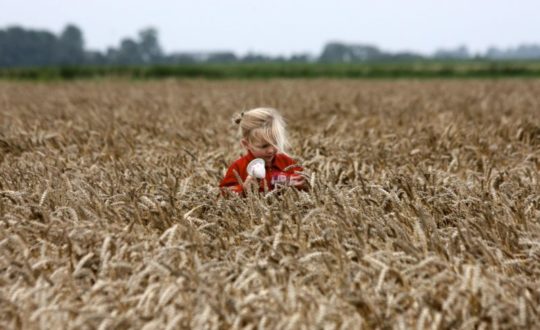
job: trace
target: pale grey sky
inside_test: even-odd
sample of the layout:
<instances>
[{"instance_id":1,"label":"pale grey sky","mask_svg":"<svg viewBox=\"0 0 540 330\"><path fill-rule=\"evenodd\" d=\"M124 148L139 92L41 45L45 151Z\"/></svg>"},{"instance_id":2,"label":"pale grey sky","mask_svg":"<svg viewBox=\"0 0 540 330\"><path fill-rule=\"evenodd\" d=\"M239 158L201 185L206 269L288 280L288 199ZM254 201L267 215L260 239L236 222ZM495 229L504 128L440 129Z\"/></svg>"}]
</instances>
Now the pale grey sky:
<instances>
[{"instance_id":1,"label":"pale grey sky","mask_svg":"<svg viewBox=\"0 0 540 330\"><path fill-rule=\"evenodd\" d=\"M187 51L229 50L241 55L251 51L275 55L287 55L304 52L318 55L327 41L337 41L373 44L384 50L393 51L410 50L428 54L439 48L452 48L464 44L473 52L484 51L490 46L513 47L523 43L540 43L540 0L339 0L329 1L307 0L276 0L268 1L244 0L50 0L0 0L0 28L16 25L59 33L67 23L73 23L83 29L87 49L105 50L107 46L116 46L123 37L135 37L142 28L151 26L158 29L160 42L166 52Z\"/></svg>"}]
</instances>

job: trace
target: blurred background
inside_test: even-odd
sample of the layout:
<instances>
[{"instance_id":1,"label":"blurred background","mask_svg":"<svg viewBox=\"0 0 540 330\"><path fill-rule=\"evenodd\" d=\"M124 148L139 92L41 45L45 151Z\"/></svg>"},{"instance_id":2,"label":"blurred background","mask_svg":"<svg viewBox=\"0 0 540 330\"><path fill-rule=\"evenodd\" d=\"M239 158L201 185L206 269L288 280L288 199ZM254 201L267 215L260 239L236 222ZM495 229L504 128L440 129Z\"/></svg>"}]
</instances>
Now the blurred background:
<instances>
[{"instance_id":1,"label":"blurred background","mask_svg":"<svg viewBox=\"0 0 540 330\"><path fill-rule=\"evenodd\" d=\"M535 73L536 61L540 59L540 21L536 18L540 9L540 2L532 0L513 1L435 1L421 0L399 1L309 1L305 0L261 2L244 0L220 1L175 1L171 0L135 1L2 0L0 14L0 68L79 67L124 67L157 66L166 67L213 64L221 65L254 64L306 64L313 69L318 64L364 64L363 70L356 71L358 75L369 75L366 65L399 64L403 72L403 64L435 63L439 66L429 69L439 75L452 71L456 62L473 64L466 72L482 71L478 64L488 62L492 71L494 62L506 62L506 66L494 69L511 74ZM351 73L355 71L342 69L341 74ZM204 75L203 70L190 73ZM161 68L161 74L166 75L168 71Z\"/></svg>"}]
</instances>

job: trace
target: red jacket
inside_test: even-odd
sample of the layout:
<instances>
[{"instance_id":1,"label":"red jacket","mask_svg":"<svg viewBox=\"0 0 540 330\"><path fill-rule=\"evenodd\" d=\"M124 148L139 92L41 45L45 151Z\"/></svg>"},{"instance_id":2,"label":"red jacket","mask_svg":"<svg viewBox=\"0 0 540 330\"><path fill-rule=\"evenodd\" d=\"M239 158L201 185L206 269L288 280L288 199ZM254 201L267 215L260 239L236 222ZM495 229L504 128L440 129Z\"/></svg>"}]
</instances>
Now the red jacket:
<instances>
[{"instance_id":1,"label":"red jacket","mask_svg":"<svg viewBox=\"0 0 540 330\"><path fill-rule=\"evenodd\" d=\"M265 192L265 183L268 187L268 190L273 190L277 184L284 183L292 176L296 176L295 172L302 171L302 167L298 165L290 167L297 162L285 154L277 153L272 161L270 168L266 167L266 174L265 179L260 180L259 192ZM232 191L243 195L243 188L241 184L238 180L235 171L242 180L242 182L245 181L248 175L247 170L247 166L254 157L251 152L248 151L248 153L237 160L229 167L225 176L220 183L220 188L227 188ZM288 166L289 168L285 170Z\"/></svg>"}]
</instances>

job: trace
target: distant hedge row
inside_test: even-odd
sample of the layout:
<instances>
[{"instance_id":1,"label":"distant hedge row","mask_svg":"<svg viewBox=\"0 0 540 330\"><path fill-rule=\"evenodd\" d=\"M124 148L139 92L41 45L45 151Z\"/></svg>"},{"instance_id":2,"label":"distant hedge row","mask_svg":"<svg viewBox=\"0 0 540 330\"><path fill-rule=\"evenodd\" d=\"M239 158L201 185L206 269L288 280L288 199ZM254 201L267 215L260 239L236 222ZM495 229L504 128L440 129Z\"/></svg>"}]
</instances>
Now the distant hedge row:
<instances>
[{"instance_id":1,"label":"distant hedge row","mask_svg":"<svg viewBox=\"0 0 540 330\"><path fill-rule=\"evenodd\" d=\"M256 78L400 78L486 78L509 77L540 77L540 62L421 62L417 63L327 64L234 64L210 65L206 64L167 66L109 67L60 67L0 69L0 79L31 80L61 80L112 77L139 79L182 78L231 79Z\"/></svg>"}]
</instances>

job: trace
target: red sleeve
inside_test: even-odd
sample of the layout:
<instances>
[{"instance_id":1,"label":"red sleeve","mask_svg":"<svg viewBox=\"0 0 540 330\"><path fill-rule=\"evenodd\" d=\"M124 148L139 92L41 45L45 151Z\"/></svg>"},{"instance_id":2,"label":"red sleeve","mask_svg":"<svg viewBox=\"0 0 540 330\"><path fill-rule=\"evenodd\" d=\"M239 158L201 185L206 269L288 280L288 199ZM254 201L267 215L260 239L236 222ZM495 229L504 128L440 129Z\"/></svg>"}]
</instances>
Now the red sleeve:
<instances>
[{"instance_id":1,"label":"red sleeve","mask_svg":"<svg viewBox=\"0 0 540 330\"><path fill-rule=\"evenodd\" d=\"M300 172L304 170L302 166L298 165L296 161L290 157L286 155L283 155L283 163L285 170L286 173L293 174L297 172Z\"/></svg>"},{"instance_id":2,"label":"red sleeve","mask_svg":"<svg viewBox=\"0 0 540 330\"><path fill-rule=\"evenodd\" d=\"M239 169L238 162L234 162L228 169L225 176L220 183L220 188L222 188L222 191L231 191L239 194L243 194L243 187L240 183L238 179L240 177L240 173Z\"/></svg>"},{"instance_id":3,"label":"red sleeve","mask_svg":"<svg viewBox=\"0 0 540 330\"><path fill-rule=\"evenodd\" d=\"M282 161L282 165L284 169L285 170L283 171L292 176L302 176L297 172L301 172L305 170L302 166L298 165L296 161L290 157L286 155L283 155ZM308 185L305 181L305 179L304 178L304 183L295 187L298 189L306 191L310 189Z\"/></svg>"}]
</instances>

